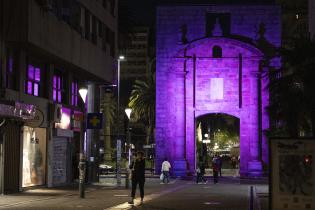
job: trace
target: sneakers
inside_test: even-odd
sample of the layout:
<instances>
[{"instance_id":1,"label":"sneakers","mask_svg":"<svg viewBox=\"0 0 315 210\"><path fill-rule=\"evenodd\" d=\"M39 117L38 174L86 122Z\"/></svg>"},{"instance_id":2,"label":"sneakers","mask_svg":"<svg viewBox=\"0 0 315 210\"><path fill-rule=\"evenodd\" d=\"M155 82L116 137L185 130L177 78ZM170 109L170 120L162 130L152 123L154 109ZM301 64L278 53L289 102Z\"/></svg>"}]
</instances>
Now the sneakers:
<instances>
[{"instance_id":1,"label":"sneakers","mask_svg":"<svg viewBox=\"0 0 315 210\"><path fill-rule=\"evenodd\" d=\"M143 204L143 198L141 198L140 205Z\"/></svg>"},{"instance_id":2,"label":"sneakers","mask_svg":"<svg viewBox=\"0 0 315 210\"><path fill-rule=\"evenodd\" d=\"M128 204L134 205L132 204L134 204L134 200L133 199L129 201Z\"/></svg>"}]
</instances>

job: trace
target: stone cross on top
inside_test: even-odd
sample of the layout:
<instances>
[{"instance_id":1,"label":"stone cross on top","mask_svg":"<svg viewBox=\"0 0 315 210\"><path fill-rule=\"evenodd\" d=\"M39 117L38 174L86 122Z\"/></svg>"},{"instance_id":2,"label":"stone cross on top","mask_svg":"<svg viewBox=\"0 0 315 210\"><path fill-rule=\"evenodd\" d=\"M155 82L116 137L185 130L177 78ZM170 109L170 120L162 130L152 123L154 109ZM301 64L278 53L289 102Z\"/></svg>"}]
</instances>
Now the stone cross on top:
<instances>
[{"instance_id":1,"label":"stone cross on top","mask_svg":"<svg viewBox=\"0 0 315 210\"><path fill-rule=\"evenodd\" d=\"M219 37L223 35L223 34L219 20L219 18L216 18L216 22L212 31L212 36L216 36Z\"/></svg>"}]
</instances>

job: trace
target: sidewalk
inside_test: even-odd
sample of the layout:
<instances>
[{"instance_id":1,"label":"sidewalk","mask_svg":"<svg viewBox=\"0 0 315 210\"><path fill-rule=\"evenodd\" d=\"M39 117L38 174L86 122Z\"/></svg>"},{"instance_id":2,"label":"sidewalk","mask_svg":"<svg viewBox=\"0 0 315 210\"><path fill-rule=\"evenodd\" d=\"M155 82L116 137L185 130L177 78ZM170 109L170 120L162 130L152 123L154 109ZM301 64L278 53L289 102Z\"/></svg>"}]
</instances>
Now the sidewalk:
<instances>
[{"instance_id":1,"label":"sidewalk","mask_svg":"<svg viewBox=\"0 0 315 210\"><path fill-rule=\"evenodd\" d=\"M69 210L76 209L89 209L102 210L129 201L130 197L130 189L125 189L125 186L117 187L113 185L115 183L105 182L103 183L96 183L86 186L85 197L84 199L79 198L78 185L74 185L65 187L33 189L14 194L0 196L0 209L13 209L17 210L36 209L58 209L62 210L65 209ZM167 189L171 185L160 185L160 179L152 179L148 178L145 187L145 193L147 195ZM137 192L137 196L139 196L139 189Z\"/></svg>"},{"instance_id":2,"label":"sidewalk","mask_svg":"<svg viewBox=\"0 0 315 210\"><path fill-rule=\"evenodd\" d=\"M153 207L157 209L165 209L162 204L172 202L172 208L167 208L170 210L178 210L177 206L188 209L193 204L200 207L196 209L205 209L205 205L218 205L219 209L234 209L230 208L232 203L238 209L247 210L248 190L252 184L242 184L239 179L230 177L225 177L220 180L219 184L214 185L208 176L208 184L204 184L200 185L196 184L194 180L190 181L172 179L171 184L160 184L160 180L156 178L147 178L145 186L145 204L141 207L134 206L134 207L128 205L127 202L130 198L130 189L125 189L124 185L121 187L114 186L116 180L109 178L101 179L101 182L87 186L86 191L86 198L80 199L77 185L57 188L49 188L35 189L15 194L0 196L0 210L4 209L17 210L69 210L80 209L84 210L88 209L95 210L122 210L138 208L141 209L152 209ZM260 210L267 210L268 202L266 199L262 201L263 197L268 190L267 185L255 185L255 191L261 205ZM139 189L136 195L139 198ZM140 202L136 199L136 203Z\"/></svg>"}]
</instances>

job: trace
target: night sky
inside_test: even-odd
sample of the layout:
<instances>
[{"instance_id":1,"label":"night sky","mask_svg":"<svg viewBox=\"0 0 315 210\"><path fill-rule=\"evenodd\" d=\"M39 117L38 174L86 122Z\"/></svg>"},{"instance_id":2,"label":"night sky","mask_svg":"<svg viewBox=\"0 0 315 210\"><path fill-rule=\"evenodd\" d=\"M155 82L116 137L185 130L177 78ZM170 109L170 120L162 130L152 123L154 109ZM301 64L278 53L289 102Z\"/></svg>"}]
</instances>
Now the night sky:
<instances>
[{"instance_id":1,"label":"night sky","mask_svg":"<svg viewBox=\"0 0 315 210\"><path fill-rule=\"evenodd\" d=\"M157 5L174 4L223 4L227 3L231 4L248 3L271 3L275 1L273 0L121 0L125 1L125 4L127 4L130 10L133 14L134 20L137 25L146 25L151 26L154 24L155 14L155 9Z\"/></svg>"}]
</instances>

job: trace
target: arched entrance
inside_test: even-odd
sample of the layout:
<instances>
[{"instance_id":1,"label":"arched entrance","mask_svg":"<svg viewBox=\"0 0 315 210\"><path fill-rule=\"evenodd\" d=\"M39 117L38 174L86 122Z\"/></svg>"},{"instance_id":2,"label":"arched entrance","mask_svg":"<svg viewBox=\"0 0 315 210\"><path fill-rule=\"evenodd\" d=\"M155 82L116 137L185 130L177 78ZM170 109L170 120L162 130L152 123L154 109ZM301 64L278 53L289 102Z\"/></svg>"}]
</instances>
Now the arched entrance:
<instances>
[{"instance_id":1,"label":"arched entrance","mask_svg":"<svg viewBox=\"0 0 315 210\"><path fill-rule=\"evenodd\" d=\"M206 170L211 172L212 160L215 155L219 155L221 164L220 176L238 176L239 172L239 168L240 146L240 122L238 118L227 114L221 113L215 113L213 114L208 114L197 117L196 120L196 167L201 166L201 165L205 166Z\"/></svg>"}]
</instances>

